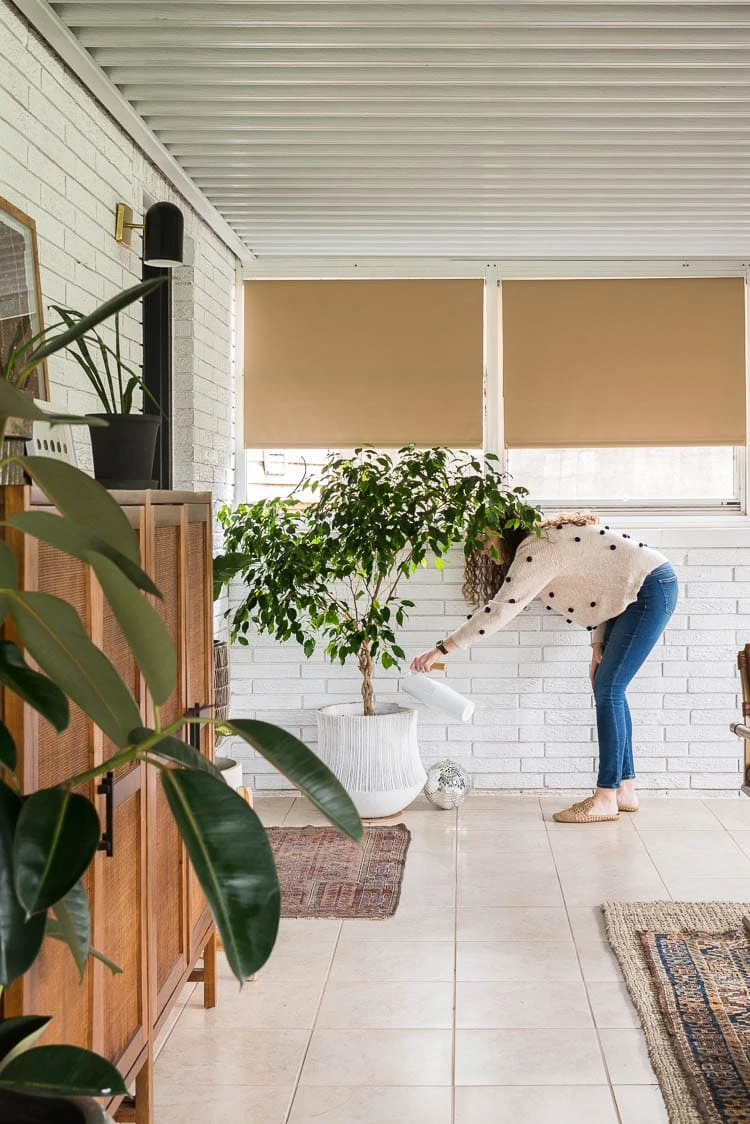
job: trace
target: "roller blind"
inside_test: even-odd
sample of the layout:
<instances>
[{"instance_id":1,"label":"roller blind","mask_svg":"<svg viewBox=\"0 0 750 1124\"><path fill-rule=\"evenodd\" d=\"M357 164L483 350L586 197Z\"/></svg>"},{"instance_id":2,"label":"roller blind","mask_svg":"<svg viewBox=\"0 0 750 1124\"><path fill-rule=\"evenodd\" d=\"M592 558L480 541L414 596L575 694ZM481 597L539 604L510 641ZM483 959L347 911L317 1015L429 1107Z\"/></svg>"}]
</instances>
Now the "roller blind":
<instances>
[{"instance_id":1,"label":"roller blind","mask_svg":"<svg viewBox=\"0 0 750 1124\"><path fill-rule=\"evenodd\" d=\"M550 448L554 447L736 445L745 443L745 295L743 278L506 281L501 286L502 361L506 445L518 448Z\"/></svg>"},{"instance_id":2,"label":"roller blind","mask_svg":"<svg viewBox=\"0 0 750 1124\"><path fill-rule=\"evenodd\" d=\"M483 320L484 284L481 279L455 280L251 281L245 283L245 443L248 448L283 447L345 448L364 443L385 447L443 444L459 448L481 448L483 420Z\"/></svg>"}]
</instances>

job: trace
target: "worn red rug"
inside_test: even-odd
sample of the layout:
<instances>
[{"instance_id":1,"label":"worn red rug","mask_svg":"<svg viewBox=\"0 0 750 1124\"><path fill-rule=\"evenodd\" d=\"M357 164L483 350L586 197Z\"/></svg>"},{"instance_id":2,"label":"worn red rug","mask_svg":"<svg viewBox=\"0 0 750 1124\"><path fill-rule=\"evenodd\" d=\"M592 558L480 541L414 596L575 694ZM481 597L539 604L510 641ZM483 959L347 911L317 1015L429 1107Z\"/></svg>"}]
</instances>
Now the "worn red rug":
<instances>
[{"instance_id":1,"label":"worn red rug","mask_svg":"<svg viewBox=\"0 0 750 1124\"><path fill-rule=\"evenodd\" d=\"M405 825L365 827L363 842L359 845L344 837L335 828L313 827L266 828L275 859L282 895L282 916L288 918L383 919L394 915L398 904L410 835Z\"/></svg>"}]
</instances>

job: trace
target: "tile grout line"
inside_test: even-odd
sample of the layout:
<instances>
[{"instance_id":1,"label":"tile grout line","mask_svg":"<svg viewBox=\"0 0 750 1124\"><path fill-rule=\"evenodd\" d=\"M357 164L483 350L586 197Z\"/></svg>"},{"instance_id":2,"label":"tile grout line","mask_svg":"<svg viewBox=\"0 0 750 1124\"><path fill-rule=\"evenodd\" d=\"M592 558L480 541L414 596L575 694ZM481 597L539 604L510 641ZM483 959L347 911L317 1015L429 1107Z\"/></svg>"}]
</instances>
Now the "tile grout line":
<instances>
[{"instance_id":1,"label":"tile grout line","mask_svg":"<svg viewBox=\"0 0 750 1124\"><path fill-rule=\"evenodd\" d=\"M343 921L340 921L338 931L331 954L328 967L320 991L314 1015L303 1054L294 1083L288 1109L284 1119L284 1124L288 1124L291 1116L298 1091L302 1074L308 1057L313 1036L316 1029L322 1005L330 978L333 964L339 945L343 929ZM293 807L294 801L289 810Z\"/></svg>"},{"instance_id":2,"label":"tile grout line","mask_svg":"<svg viewBox=\"0 0 750 1124\"><path fill-rule=\"evenodd\" d=\"M584 972L577 941L573 927L558 865L550 834L549 821L545 819L540 797L539 805L542 817L558 883L565 913L579 969L593 1028L600 1054L607 1083L618 1124L623 1124L621 1115L600 1032L595 1016L588 985Z\"/></svg>"},{"instance_id":3,"label":"tile grout line","mask_svg":"<svg viewBox=\"0 0 750 1124\"><path fill-rule=\"evenodd\" d=\"M456 1116L456 1034L457 1012L457 960L458 928L458 887L459 871L458 854L459 832L459 810L457 807L455 811L453 856L454 860L453 925L453 993L451 1039L451 1124L455 1124Z\"/></svg>"}]
</instances>

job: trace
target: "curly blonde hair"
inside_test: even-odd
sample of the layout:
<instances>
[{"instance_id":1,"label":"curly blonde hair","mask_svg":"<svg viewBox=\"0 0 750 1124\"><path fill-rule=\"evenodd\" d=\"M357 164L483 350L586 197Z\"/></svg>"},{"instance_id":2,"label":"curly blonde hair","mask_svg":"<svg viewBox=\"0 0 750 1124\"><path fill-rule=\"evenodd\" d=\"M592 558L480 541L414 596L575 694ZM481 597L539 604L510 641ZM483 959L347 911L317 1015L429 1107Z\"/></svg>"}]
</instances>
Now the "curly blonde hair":
<instances>
[{"instance_id":1,"label":"curly blonde hair","mask_svg":"<svg viewBox=\"0 0 750 1124\"><path fill-rule=\"evenodd\" d=\"M577 511L565 511L546 516L533 532L525 528L505 532L500 536L502 557L496 560L483 551L473 551L467 558L464 571L463 596L470 606L477 607L493 598L504 582L508 571L522 542L533 534L542 535L547 528L565 525L584 526L598 523L598 517L591 512Z\"/></svg>"}]
</instances>

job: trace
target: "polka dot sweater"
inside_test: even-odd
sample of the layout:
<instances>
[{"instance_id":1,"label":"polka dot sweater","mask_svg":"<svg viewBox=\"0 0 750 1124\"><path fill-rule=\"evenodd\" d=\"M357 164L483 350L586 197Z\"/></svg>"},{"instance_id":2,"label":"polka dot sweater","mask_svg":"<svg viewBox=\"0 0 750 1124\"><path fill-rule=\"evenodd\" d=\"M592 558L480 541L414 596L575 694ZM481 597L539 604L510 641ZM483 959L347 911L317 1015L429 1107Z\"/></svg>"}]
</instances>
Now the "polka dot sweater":
<instances>
[{"instance_id":1,"label":"polka dot sweater","mask_svg":"<svg viewBox=\"0 0 750 1124\"><path fill-rule=\"evenodd\" d=\"M579 526L564 524L543 529L540 539L533 535L522 541L502 587L490 601L472 614L449 638L460 648L467 648L505 626L536 597L548 611L560 614L571 625L576 624L590 630L592 643L603 642L607 621L618 615L635 600L646 576L667 560L662 554L628 535L600 525Z\"/></svg>"}]
</instances>

